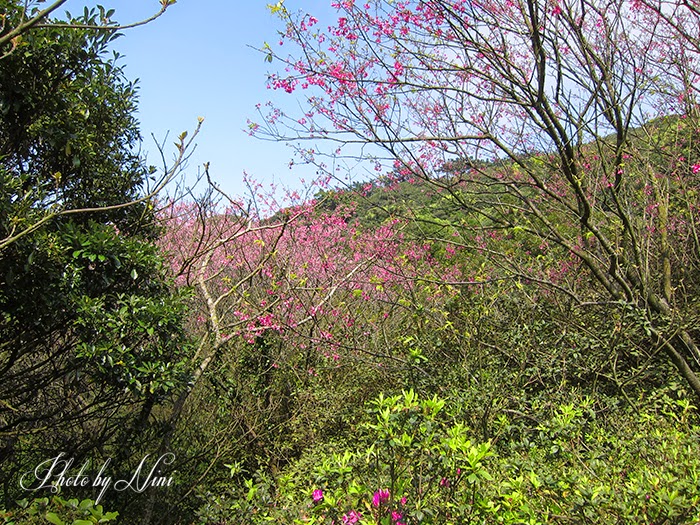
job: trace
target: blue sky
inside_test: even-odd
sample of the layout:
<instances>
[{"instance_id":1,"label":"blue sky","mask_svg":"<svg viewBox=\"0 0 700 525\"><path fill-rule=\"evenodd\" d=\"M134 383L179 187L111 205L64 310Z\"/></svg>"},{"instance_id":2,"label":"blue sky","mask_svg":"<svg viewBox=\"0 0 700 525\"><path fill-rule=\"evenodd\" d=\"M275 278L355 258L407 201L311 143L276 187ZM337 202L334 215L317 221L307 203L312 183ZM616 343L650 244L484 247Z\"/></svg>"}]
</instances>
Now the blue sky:
<instances>
[{"instance_id":1,"label":"blue sky","mask_svg":"<svg viewBox=\"0 0 700 525\"><path fill-rule=\"evenodd\" d=\"M281 23L265 6L273 0L178 0L161 18L145 26L129 30L115 43L115 48L122 54L128 78L140 80L139 118L149 163L161 165L151 134L161 140L170 132L167 144L171 145L180 132L195 129L199 115L205 118L195 154L191 158L188 171L193 174L205 162L210 162L212 176L228 192L239 194L245 191L241 182L244 169L257 180L299 188L299 178L312 176L307 167L288 168L292 150L282 144L266 142L248 136L245 132L247 118L256 119L255 105L272 99L288 107L299 105L290 95L266 90L266 75L276 67L264 61L264 55L250 47L261 47L264 42L277 43L277 31L282 29ZM65 9L74 14L80 13L85 5L100 4L116 10L113 20L124 23L140 20L158 11L159 0L69 0ZM333 14L329 0L287 0L285 4L290 11L304 10L327 22Z\"/></svg>"}]
</instances>

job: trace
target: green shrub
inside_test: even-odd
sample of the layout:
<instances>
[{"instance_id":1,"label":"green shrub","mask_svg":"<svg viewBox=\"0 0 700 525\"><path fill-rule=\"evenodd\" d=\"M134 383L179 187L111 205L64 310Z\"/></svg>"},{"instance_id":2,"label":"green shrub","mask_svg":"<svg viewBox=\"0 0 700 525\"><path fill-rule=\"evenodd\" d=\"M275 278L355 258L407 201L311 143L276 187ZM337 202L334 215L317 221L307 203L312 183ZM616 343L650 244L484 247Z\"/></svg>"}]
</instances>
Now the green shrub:
<instances>
[{"instance_id":1,"label":"green shrub","mask_svg":"<svg viewBox=\"0 0 700 525\"><path fill-rule=\"evenodd\" d=\"M597 411L593 399L572 393L570 402L551 408L549 416L518 435L521 442L509 442L502 436L497 444L475 440L475 433L460 421L459 408L438 397L420 399L412 390L395 396L380 396L369 404L366 418L345 441L319 445L279 475L260 472L240 482L225 495L212 496L200 512L200 524L256 523L361 524L383 525L442 524L636 523L697 524L700 517L700 428L692 422L694 407L685 401L662 396L638 413L620 411L618 425ZM496 423L506 428L512 424L504 412Z\"/></svg>"},{"instance_id":2,"label":"green shrub","mask_svg":"<svg viewBox=\"0 0 700 525\"><path fill-rule=\"evenodd\" d=\"M0 519L3 519L2 524L7 525L43 525L47 524L60 525L90 525L111 522L116 523L118 512L104 512L102 505L96 505L93 500L87 499L80 501L76 499L65 500L57 495L50 498L38 498L31 500L22 500L18 502L18 508L8 511L0 510Z\"/></svg>"}]
</instances>

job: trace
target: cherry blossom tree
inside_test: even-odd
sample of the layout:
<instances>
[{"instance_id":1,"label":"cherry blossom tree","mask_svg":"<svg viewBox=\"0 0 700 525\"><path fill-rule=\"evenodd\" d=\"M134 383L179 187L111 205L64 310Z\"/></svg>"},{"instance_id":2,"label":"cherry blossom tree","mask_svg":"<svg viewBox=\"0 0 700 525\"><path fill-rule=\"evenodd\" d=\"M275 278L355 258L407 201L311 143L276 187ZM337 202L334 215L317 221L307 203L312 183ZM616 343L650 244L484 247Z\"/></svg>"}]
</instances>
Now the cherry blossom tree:
<instances>
[{"instance_id":1,"label":"cherry blossom tree","mask_svg":"<svg viewBox=\"0 0 700 525\"><path fill-rule=\"evenodd\" d=\"M376 229L363 229L353 218L353 206L339 206L329 212L316 200L288 205L271 217L257 214L256 204L229 198L215 190L197 201L165 203L161 216L165 230L160 242L179 285L194 289L190 310L189 331L200 344L191 361L192 379L173 404L168 416L171 444L195 425L207 436L203 446L212 447L212 461L239 453L232 444L242 440L272 463L283 460L287 452L276 450L280 425L290 424L285 448L318 439L318 422L313 416L320 410L323 418L335 419L336 415L313 405L315 385L335 384L339 392L360 391L368 397L383 384L403 376L426 377L423 339L446 326L445 306L457 291L445 282L462 280L457 269L440 270L428 244L412 242L404 236L405 221L391 221ZM226 390L235 399L222 421L211 415L221 409L221 392ZM255 200L266 199L260 188L251 182ZM381 381L362 382L367 375ZM205 427L201 422L202 413L209 419ZM405 337L410 327L413 338Z\"/></svg>"},{"instance_id":2,"label":"cherry blossom tree","mask_svg":"<svg viewBox=\"0 0 700 525\"><path fill-rule=\"evenodd\" d=\"M283 70L269 76L269 87L303 97L303 112L295 115L273 107L249 127L262 138L292 142L301 158L338 178L342 159L361 160L390 177L413 178L439 187L471 217L459 225L459 237L448 241L488 256L493 276L563 294L574 308L633 309L648 336L648 356L665 355L698 396L700 392L700 358L695 301L698 279L697 197L700 154L698 147L698 32L700 13L695 2L656 1L536 0L480 1L453 0L334 0L339 17L331 26L323 26L312 14L289 12L281 2L270 8L286 23L278 44L263 46L269 60L283 64ZM537 247L536 253L515 250L513 245L524 240Z\"/></svg>"},{"instance_id":3,"label":"cherry blossom tree","mask_svg":"<svg viewBox=\"0 0 700 525\"><path fill-rule=\"evenodd\" d=\"M352 210L341 207L330 213L319 212L315 200L287 208L270 219L259 217L247 203L227 198L227 208L212 200L216 193L211 193L199 201L169 203L161 213L165 233L160 242L171 263L172 271L180 285L193 287L198 295L193 307L192 332L198 334L201 344L193 365L195 382L231 343L238 341L254 344L258 338L273 333L289 342L291 347L314 348L315 355L335 361L358 352L374 359L391 359L402 362L402 355L392 355L381 336L381 327L397 304L425 303L425 296L418 302L416 294L427 294L433 299L450 296L450 292L441 283L459 278L456 269L436 276L437 267L431 267L430 246L411 243L404 238L400 221L390 222L375 230L363 231L351 220ZM367 309L369 303L379 304L378 308Z\"/></svg>"}]
</instances>

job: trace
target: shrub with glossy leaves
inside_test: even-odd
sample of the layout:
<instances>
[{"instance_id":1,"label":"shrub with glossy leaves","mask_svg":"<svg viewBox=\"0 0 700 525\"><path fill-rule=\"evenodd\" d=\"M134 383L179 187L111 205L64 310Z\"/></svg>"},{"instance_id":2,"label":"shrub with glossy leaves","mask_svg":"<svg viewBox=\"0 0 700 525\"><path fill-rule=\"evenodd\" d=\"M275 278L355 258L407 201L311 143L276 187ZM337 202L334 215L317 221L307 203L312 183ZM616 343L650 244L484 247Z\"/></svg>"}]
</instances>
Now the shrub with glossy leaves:
<instances>
[{"instance_id":1,"label":"shrub with glossy leaves","mask_svg":"<svg viewBox=\"0 0 700 525\"><path fill-rule=\"evenodd\" d=\"M664 396L632 417L619 411L625 425L613 431L592 399L571 393L569 403L543 410L548 417L529 427L526 440L509 442L508 434L500 435L498 445L473 440L473 431L460 422L459 408L440 398L420 398L411 391L395 396L379 397L369 405L366 419L346 440L320 445L277 477L260 472L235 484L229 495L213 497L201 511L200 524L274 521L288 523L393 525L470 523L499 524L589 523L594 524L656 523L695 524L700 517L698 487L700 480L700 446L696 440L700 427L695 423L691 404ZM512 424L504 413L497 424L504 427ZM241 473L231 471L238 480Z\"/></svg>"}]
</instances>

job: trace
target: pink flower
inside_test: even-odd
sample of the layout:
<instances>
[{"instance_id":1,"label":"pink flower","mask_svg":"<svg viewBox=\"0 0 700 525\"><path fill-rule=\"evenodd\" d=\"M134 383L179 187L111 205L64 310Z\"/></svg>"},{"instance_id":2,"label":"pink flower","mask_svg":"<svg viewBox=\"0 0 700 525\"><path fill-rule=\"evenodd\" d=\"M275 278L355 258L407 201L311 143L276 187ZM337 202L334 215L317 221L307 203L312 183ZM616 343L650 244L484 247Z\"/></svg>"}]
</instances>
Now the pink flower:
<instances>
[{"instance_id":1,"label":"pink flower","mask_svg":"<svg viewBox=\"0 0 700 525\"><path fill-rule=\"evenodd\" d=\"M401 513L400 513L396 511L392 511L391 516L392 522L396 523L398 525L402 517Z\"/></svg>"},{"instance_id":2,"label":"pink flower","mask_svg":"<svg viewBox=\"0 0 700 525\"><path fill-rule=\"evenodd\" d=\"M358 511L352 510L346 514L342 517L342 521L343 525L352 525L357 523L361 519L362 515Z\"/></svg>"},{"instance_id":3,"label":"pink flower","mask_svg":"<svg viewBox=\"0 0 700 525\"><path fill-rule=\"evenodd\" d=\"M700 172L700 163L699 163L692 165L692 170L693 174L698 174L696 173Z\"/></svg>"},{"instance_id":4,"label":"pink flower","mask_svg":"<svg viewBox=\"0 0 700 525\"><path fill-rule=\"evenodd\" d=\"M390 493L388 489L380 489L374 493L373 498L373 506L378 507L383 503L389 500L390 496Z\"/></svg>"},{"instance_id":5,"label":"pink flower","mask_svg":"<svg viewBox=\"0 0 700 525\"><path fill-rule=\"evenodd\" d=\"M313 491L313 495L312 496L314 503L318 503L323 500L324 497L323 492L321 489L317 489Z\"/></svg>"}]
</instances>

